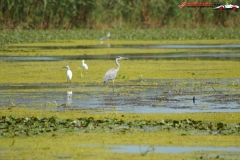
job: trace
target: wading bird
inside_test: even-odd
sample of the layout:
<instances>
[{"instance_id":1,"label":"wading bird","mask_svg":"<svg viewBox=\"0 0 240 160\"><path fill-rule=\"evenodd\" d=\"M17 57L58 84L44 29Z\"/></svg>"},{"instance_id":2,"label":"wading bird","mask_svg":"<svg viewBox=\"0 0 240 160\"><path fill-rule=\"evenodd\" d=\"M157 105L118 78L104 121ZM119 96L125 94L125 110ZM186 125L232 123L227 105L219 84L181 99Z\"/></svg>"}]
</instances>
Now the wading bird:
<instances>
[{"instance_id":1,"label":"wading bird","mask_svg":"<svg viewBox=\"0 0 240 160\"><path fill-rule=\"evenodd\" d=\"M114 79L116 78L117 72L118 72L120 68L120 63L119 65L118 60L129 59L125 57L120 57L119 55L116 59L116 61L115 61L118 67L117 69L113 68L107 71L104 77L103 76L104 83L108 83L109 80L112 80L113 84L112 86L113 88L113 93L114 91Z\"/></svg>"},{"instance_id":2,"label":"wading bird","mask_svg":"<svg viewBox=\"0 0 240 160\"><path fill-rule=\"evenodd\" d=\"M83 71L86 70L88 70L88 67L86 63L85 65L85 60L82 60L82 67Z\"/></svg>"},{"instance_id":3,"label":"wading bird","mask_svg":"<svg viewBox=\"0 0 240 160\"><path fill-rule=\"evenodd\" d=\"M68 66L64 67L64 68L68 69L66 70L67 82L70 81L71 83L72 75L72 71L71 71L69 66Z\"/></svg>"},{"instance_id":4,"label":"wading bird","mask_svg":"<svg viewBox=\"0 0 240 160\"><path fill-rule=\"evenodd\" d=\"M108 33L105 37L99 38L100 41L105 40L110 38L110 32L108 32Z\"/></svg>"}]
</instances>

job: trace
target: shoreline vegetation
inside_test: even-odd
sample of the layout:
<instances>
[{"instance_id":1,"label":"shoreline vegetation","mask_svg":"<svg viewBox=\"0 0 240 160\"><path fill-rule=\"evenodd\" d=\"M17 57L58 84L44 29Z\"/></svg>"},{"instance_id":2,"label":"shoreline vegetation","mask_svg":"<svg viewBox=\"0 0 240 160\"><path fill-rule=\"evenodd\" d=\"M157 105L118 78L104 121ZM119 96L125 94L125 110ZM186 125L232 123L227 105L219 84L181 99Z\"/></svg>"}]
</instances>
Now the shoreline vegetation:
<instances>
[{"instance_id":1,"label":"shoreline vegetation","mask_svg":"<svg viewBox=\"0 0 240 160\"><path fill-rule=\"evenodd\" d=\"M207 8L193 7L184 7L180 10L179 6L184 2L181 0L165 0L161 1L157 0L131 0L133 1L125 0L116 1L102 0L101 1L95 0L71 0L67 1L49 0L41 0L34 2L31 0L14 0L8 1L4 0L0 0L1 8L1 15L0 13L1 24L0 29L74 29L78 28L91 29L112 29L121 28L125 29L130 28L144 29L165 27L170 28L178 26L184 28L198 28L203 26L207 28L214 27L240 27L240 18L238 15L238 11L223 11L213 10L214 6ZM225 5L226 1L220 1L218 5ZM236 1L231 1L232 4L239 5Z\"/></svg>"}]
</instances>

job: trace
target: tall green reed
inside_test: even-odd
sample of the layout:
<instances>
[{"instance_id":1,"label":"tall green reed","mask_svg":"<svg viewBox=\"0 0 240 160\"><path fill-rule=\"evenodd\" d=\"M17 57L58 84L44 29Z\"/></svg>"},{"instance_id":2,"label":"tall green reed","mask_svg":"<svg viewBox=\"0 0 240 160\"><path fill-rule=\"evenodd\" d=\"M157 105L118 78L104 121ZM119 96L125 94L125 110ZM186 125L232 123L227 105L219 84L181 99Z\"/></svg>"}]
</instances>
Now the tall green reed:
<instances>
[{"instance_id":1,"label":"tall green reed","mask_svg":"<svg viewBox=\"0 0 240 160\"><path fill-rule=\"evenodd\" d=\"M185 8L180 9L178 5L184 2L181 0L104 0L65 0L67 1L59 0L0 0L0 6L1 10L0 15L0 29L7 29L66 29L80 28L91 29L103 29L126 28L149 28L172 27L185 27L189 28L202 27L222 26L227 27L240 27L240 18L238 15L238 11L216 11L209 8ZM217 3L226 4L223 0ZM202 2L200 0L195 1Z\"/></svg>"}]
</instances>

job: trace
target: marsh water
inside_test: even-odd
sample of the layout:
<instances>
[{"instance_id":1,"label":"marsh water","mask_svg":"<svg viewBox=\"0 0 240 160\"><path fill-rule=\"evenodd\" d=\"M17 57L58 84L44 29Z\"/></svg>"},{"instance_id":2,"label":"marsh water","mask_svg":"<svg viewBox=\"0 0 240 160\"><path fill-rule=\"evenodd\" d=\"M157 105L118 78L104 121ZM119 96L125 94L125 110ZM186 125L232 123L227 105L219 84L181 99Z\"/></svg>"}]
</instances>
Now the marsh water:
<instances>
[{"instance_id":1,"label":"marsh water","mask_svg":"<svg viewBox=\"0 0 240 160\"><path fill-rule=\"evenodd\" d=\"M225 52L217 53L212 53L204 52L194 53L193 55L189 55L189 53L185 53L177 52L179 53L174 53L168 52L170 53L162 54L162 52L159 56L159 53L131 54L126 53L121 55L129 58L133 60L140 59L144 59L149 60L147 59L160 60L188 60L194 60L198 59L199 60L230 60L239 61L240 59L240 54L238 53ZM10 57L8 56L0 57L0 60L9 61L50 61L71 60L83 60L81 59L90 60L98 60L111 59L115 59L116 55L82 55L78 56L51 56L31 57L12 56Z\"/></svg>"},{"instance_id":2,"label":"marsh water","mask_svg":"<svg viewBox=\"0 0 240 160\"><path fill-rule=\"evenodd\" d=\"M123 153L136 153L144 155L152 152L159 153L164 153L179 154L183 153L188 154L194 153L194 156L200 156L198 157L204 156L204 152L208 152L208 158L214 158L218 157L225 158L239 158L240 156L240 148L234 147L197 147L169 146L136 146L132 145L128 146L120 146L114 145L116 146L111 146L112 148L113 149L109 150L110 152Z\"/></svg>"},{"instance_id":3,"label":"marsh water","mask_svg":"<svg viewBox=\"0 0 240 160\"><path fill-rule=\"evenodd\" d=\"M232 84L239 85L238 79L187 79L179 79L171 80L167 79L163 80L155 79L139 79L135 81L130 81L126 84L124 83L116 84L114 94L111 85L107 86L102 84L92 84L84 85L77 83L72 83L70 87L64 83L60 84L48 84L14 85L4 85L0 86L1 106L12 105L21 105L32 108L40 108L50 110L84 110L96 112L116 112L153 113L174 113L197 112L240 112L240 90L233 87L221 87L232 85Z\"/></svg>"},{"instance_id":4,"label":"marsh water","mask_svg":"<svg viewBox=\"0 0 240 160\"><path fill-rule=\"evenodd\" d=\"M108 148L106 152L125 153L132 153L144 155L155 152L156 153L161 153L180 154L192 154L196 155L200 157L205 155L203 154L208 151L208 158L212 157L213 158L217 157L228 158L239 158L240 156L240 148L236 147L217 147L189 146L154 146L134 145L106 145L108 144L102 145L84 144L80 144L77 146L83 146L90 147L99 146Z\"/></svg>"},{"instance_id":5,"label":"marsh water","mask_svg":"<svg viewBox=\"0 0 240 160\"><path fill-rule=\"evenodd\" d=\"M59 50L59 49L63 50L72 49L76 50L89 49L94 49L99 50L107 48L115 48L119 49L123 48L132 49L150 49L148 50L155 49L187 49L190 51L184 52L169 52L158 54L160 53L124 53L120 55L126 56L133 60L140 59L153 59L182 60L186 59L191 60L199 59L210 60L235 60L240 61L240 53L239 55L240 45L238 44L164 44L160 45L152 44L123 44L125 45L119 44L96 44L94 45L86 45L64 46L23 46L25 45L17 46L11 46L7 48L12 49L21 49L44 50ZM115 59L116 55L112 54L102 55L87 55L83 55L73 56L38 56L34 57L34 56L29 57L23 56L0 56L0 60L9 61L49 61L70 60L83 60L81 59L90 60L111 59ZM220 52L198 52L192 53L191 49L216 49ZM221 51L223 49L229 51L225 52Z\"/></svg>"},{"instance_id":6,"label":"marsh water","mask_svg":"<svg viewBox=\"0 0 240 160\"><path fill-rule=\"evenodd\" d=\"M119 83L115 85L115 92L113 92L110 84L108 88L102 84L86 84L72 83L70 87L64 83L58 84L5 84L0 86L0 93L1 99L0 106L8 106L21 105L32 108L44 108L50 110L88 110L96 112L123 112L146 113L174 113L197 112L240 112L240 90L233 86L240 86L239 80L236 78L234 79L176 79L172 80L166 79L139 79L125 83ZM67 49L72 48L81 50L84 49L119 48L142 48L157 49L159 48L190 49L189 52L184 52L160 54L156 53L122 54L133 60L136 59L188 59L193 60L197 59L226 60L240 60L240 56L239 52L234 52L240 48L240 44L208 45L178 45L174 44L168 45L118 45L102 44L100 45L78 46L64 46L60 49ZM81 55L79 56L60 56L38 57L17 57L1 56L0 60L5 61L52 61L86 59L96 60L103 59L114 59L116 55ZM229 52L210 53L191 53L192 48L222 49L229 49ZM48 49L50 50L59 49L59 47L53 46L12 46L12 48L36 48L44 50ZM89 79L92 77L84 77Z\"/></svg>"},{"instance_id":7,"label":"marsh water","mask_svg":"<svg viewBox=\"0 0 240 160\"><path fill-rule=\"evenodd\" d=\"M179 146L181 147L175 146L136 146L132 145L126 146L119 146L115 145L117 146L112 146L112 148L110 151L114 152L127 153L143 153L148 151L151 152L151 151L161 153L167 153L178 154L186 152L203 151L218 151L235 152L240 152L240 148L234 147L187 147ZM239 154L236 156L240 156Z\"/></svg>"},{"instance_id":8,"label":"marsh water","mask_svg":"<svg viewBox=\"0 0 240 160\"><path fill-rule=\"evenodd\" d=\"M115 92L112 91L111 82L107 88L102 82L96 83L55 83L17 84L0 84L0 106L21 106L33 109L42 109L48 111L63 111L67 110L72 111L83 111L87 113L104 113L108 112L119 113L181 113L212 112L216 113L223 112L240 112L240 85L239 78L198 79L194 77L190 79L147 79L141 78L134 80L121 81L116 79L115 88ZM174 53L170 52L164 53L126 53L120 55L126 56L133 60L144 59L150 59L159 60L163 59L172 60L209 60L240 61L240 56L239 51L240 45L236 44L224 45L134 45L111 45L101 44L103 45L75 46L69 46L61 47L61 49L73 49L77 50L86 49L119 48L136 48L140 49L144 48L155 49L161 48L168 49L189 49L189 52L180 52ZM106 152L123 153L132 153L144 155L152 152L159 153L182 154L195 154L193 156L204 157L208 151L208 158L214 158L218 157L225 158L240 158L240 148L236 147L212 147L200 146L196 147L180 146L150 146L120 145L108 145L106 144L101 147L107 147ZM68 56L39 56L33 57L21 56L0 56L0 61L21 62L44 61L80 60L84 59L91 60L110 59L114 60L117 55L90 55ZM60 48L57 46L13 46L18 49L25 48L45 50L54 50ZM219 52L206 52L192 53L191 50L196 48L215 49L219 49ZM54 159L72 158L72 155L55 155ZM92 144L79 144L85 147L95 146ZM85 76L86 82L92 78L88 76ZM222 48L225 52L220 52Z\"/></svg>"}]
</instances>

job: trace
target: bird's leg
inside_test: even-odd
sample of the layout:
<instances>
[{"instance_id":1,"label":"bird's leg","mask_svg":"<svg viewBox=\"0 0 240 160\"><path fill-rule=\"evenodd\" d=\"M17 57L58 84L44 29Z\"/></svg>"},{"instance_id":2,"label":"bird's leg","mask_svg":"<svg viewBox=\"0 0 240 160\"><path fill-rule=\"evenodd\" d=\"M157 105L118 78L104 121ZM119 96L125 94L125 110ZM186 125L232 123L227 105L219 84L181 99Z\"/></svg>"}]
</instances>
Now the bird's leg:
<instances>
[{"instance_id":1,"label":"bird's leg","mask_svg":"<svg viewBox=\"0 0 240 160\"><path fill-rule=\"evenodd\" d=\"M87 73L86 70L83 69L82 71L82 75L80 76L85 77L86 73Z\"/></svg>"},{"instance_id":2,"label":"bird's leg","mask_svg":"<svg viewBox=\"0 0 240 160\"><path fill-rule=\"evenodd\" d=\"M67 83L70 82L71 84L71 80L67 79Z\"/></svg>"},{"instance_id":3,"label":"bird's leg","mask_svg":"<svg viewBox=\"0 0 240 160\"><path fill-rule=\"evenodd\" d=\"M108 85L108 81L106 85L105 91L107 91Z\"/></svg>"},{"instance_id":4,"label":"bird's leg","mask_svg":"<svg viewBox=\"0 0 240 160\"><path fill-rule=\"evenodd\" d=\"M113 87L113 93L114 91L114 80L112 80L113 82L112 89Z\"/></svg>"},{"instance_id":5,"label":"bird's leg","mask_svg":"<svg viewBox=\"0 0 240 160\"><path fill-rule=\"evenodd\" d=\"M84 77L84 70L82 70L81 74L81 78Z\"/></svg>"},{"instance_id":6,"label":"bird's leg","mask_svg":"<svg viewBox=\"0 0 240 160\"><path fill-rule=\"evenodd\" d=\"M83 78L84 77L83 70L81 73L81 78Z\"/></svg>"}]
</instances>

